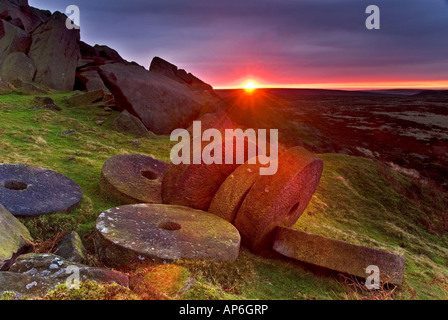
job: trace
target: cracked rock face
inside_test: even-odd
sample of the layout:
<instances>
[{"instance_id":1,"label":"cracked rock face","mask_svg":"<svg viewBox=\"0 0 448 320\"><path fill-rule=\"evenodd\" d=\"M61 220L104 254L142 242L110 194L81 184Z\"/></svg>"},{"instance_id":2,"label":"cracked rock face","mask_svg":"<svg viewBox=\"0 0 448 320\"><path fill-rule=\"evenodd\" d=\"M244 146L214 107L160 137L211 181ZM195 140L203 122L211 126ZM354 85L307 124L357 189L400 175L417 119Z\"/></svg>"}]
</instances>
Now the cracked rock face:
<instances>
[{"instance_id":1,"label":"cracked rock face","mask_svg":"<svg viewBox=\"0 0 448 320\"><path fill-rule=\"evenodd\" d=\"M26 252L30 247L29 243L25 240L31 241L32 239L29 232L25 226L0 204L0 270L7 270L17 256L22 253Z\"/></svg>"},{"instance_id":2,"label":"cracked rock face","mask_svg":"<svg viewBox=\"0 0 448 320\"><path fill-rule=\"evenodd\" d=\"M212 214L186 207L155 204L138 204L123 206L104 211L99 217L96 226L96 239L97 251L102 261L111 266L123 266L147 260L162 261L168 261L180 259L206 259L222 261L235 261L238 255L240 244L240 236L236 228L226 221Z\"/></svg>"},{"instance_id":3,"label":"cracked rock face","mask_svg":"<svg viewBox=\"0 0 448 320\"><path fill-rule=\"evenodd\" d=\"M76 69L80 53L79 45L80 35L79 30L74 29L72 30L67 29L65 24L67 17L63 14L57 12L52 15L50 19L38 27L32 34L32 42L29 53L29 57L33 60L36 66L35 82L43 84L53 89L70 91L74 89Z\"/></svg>"},{"instance_id":4,"label":"cracked rock face","mask_svg":"<svg viewBox=\"0 0 448 320\"><path fill-rule=\"evenodd\" d=\"M0 164L0 201L6 209L16 216L27 217L59 212L62 213L68 213L74 210L80 203L82 199L82 191L78 184L63 175L53 171L37 167L17 164Z\"/></svg>"}]
</instances>

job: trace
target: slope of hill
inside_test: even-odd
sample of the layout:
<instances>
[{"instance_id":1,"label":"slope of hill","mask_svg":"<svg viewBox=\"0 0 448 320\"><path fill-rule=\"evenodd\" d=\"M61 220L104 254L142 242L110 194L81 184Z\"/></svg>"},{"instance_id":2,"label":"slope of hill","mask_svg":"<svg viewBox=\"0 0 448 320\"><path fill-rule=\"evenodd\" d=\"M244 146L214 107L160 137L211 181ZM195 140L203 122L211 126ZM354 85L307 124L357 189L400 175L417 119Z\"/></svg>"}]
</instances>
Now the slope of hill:
<instances>
[{"instance_id":1,"label":"slope of hill","mask_svg":"<svg viewBox=\"0 0 448 320\"><path fill-rule=\"evenodd\" d=\"M365 298L426 299L446 299L448 272L448 240L446 236L448 200L445 193L437 188L394 170L375 160L336 154L322 154L325 166L321 183L308 208L295 227L304 230L401 254L408 258L404 286L393 291L383 290L372 292L365 291L351 279L307 265L294 262L274 255L266 257L255 256L243 248L236 263L200 262L178 262L194 280L189 290L181 294L158 292L160 285L180 281L169 266L162 270L156 266L148 269L154 284L143 290L137 286L131 287L129 298L165 297L191 299L357 299ZM171 144L169 137L151 135L145 138L138 138L111 130L110 124L118 113L93 105L70 108L64 101L74 93L58 93L50 95L63 110L59 112L32 108L32 96L13 94L0 96L0 109L3 125L0 131L1 162L20 162L56 170L78 182L84 191L83 205L71 214L57 214L23 221L30 230L40 253L53 250L55 239L72 230L80 232L89 252L89 265L100 265L94 256L93 235L95 221L100 212L121 204L99 193L98 181L103 162L110 156L123 153L142 153L168 161ZM57 292L50 296L56 299L68 296ZM130 269L131 279L138 276L138 271ZM60 133L72 129L71 134Z\"/></svg>"}]
</instances>

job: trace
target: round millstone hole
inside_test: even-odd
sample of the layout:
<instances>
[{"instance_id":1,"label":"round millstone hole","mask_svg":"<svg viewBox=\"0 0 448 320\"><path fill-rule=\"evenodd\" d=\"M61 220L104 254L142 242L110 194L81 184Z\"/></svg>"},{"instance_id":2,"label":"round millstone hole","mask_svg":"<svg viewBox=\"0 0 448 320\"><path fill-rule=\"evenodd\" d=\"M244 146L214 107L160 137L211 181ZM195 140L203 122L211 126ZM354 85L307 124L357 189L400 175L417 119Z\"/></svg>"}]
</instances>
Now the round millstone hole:
<instances>
[{"instance_id":1,"label":"round millstone hole","mask_svg":"<svg viewBox=\"0 0 448 320\"><path fill-rule=\"evenodd\" d=\"M15 180L9 180L4 183L4 186L6 189L20 191L27 189L28 185L25 183L21 181Z\"/></svg>"},{"instance_id":2,"label":"round millstone hole","mask_svg":"<svg viewBox=\"0 0 448 320\"><path fill-rule=\"evenodd\" d=\"M143 170L142 172L141 170L141 175L147 179L150 180L156 180L158 177L157 173L154 172L149 170Z\"/></svg>"},{"instance_id":3,"label":"round millstone hole","mask_svg":"<svg viewBox=\"0 0 448 320\"><path fill-rule=\"evenodd\" d=\"M159 228L162 229L170 231L176 231L181 229L182 228L181 225L175 222L171 221L166 221L159 224Z\"/></svg>"},{"instance_id":4,"label":"round millstone hole","mask_svg":"<svg viewBox=\"0 0 448 320\"><path fill-rule=\"evenodd\" d=\"M134 204L113 208L100 214L96 223L96 250L102 262L109 266L120 267L144 261L169 261L181 259L186 260L200 260L235 261L238 256L240 245L240 236L238 230L230 223L212 214L187 207L171 205L155 204Z\"/></svg>"},{"instance_id":5,"label":"round millstone hole","mask_svg":"<svg viewBox=\"0 0 448 320\"><path fill-rule=\"evenodd\" d=\"M137 154L126 154L115 156L109 159L103 164L100 181L100 187L102 192L106 194L111 195L126 204L143 203L162 203L161 188L163 177L168 164L145 155Z\"/></svg>"},{"instance_id":6,"label":"round millstone hole","mask_svg":"<svg viewBox=\"0 0 448 320\"><path fill-rule=\"evenodd\" d=\"M78 207L82 199L82 191L77 183L62 174L46 169L32 166L17 164L0 164L0 201L7 210L16 216L25 217L31 217L54 213L70 213Z\"/></svg>"}]
</instances>

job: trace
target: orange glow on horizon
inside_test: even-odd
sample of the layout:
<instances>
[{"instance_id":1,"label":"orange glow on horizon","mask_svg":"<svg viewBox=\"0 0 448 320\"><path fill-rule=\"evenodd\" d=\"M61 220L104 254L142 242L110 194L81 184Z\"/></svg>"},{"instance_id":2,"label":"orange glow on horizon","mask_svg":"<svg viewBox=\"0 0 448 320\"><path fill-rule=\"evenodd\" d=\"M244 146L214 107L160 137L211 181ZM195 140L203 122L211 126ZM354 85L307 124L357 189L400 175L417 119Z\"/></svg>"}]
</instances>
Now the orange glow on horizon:
<instances>
[{"instance_id":1,"label":"orange glow on horizon","mask_svg":"<svg viewBox=\"0 0 448 320\"><path fill-rule=\"evenodd\" d=\"M246 92L252 92L256 89L260 87L259 86L256 82L257 81L251 80L247 80L242 86L243 90L244 88Z\"/></svg>"},{"instance_id":2,"label":"orange glow on horizon","mask_svg":"<svg viewBox=\"0 0 448 320\"><path fill-rule=\"evenodd\" d=\"M247 91L251 91L258 88L262 89L265 88L283 88L318 89L352 90L364 90L387 89L431 89L448 90L448 80L424 81L403 81L381 82L366 82L344 83L317 83L285 84L262 84L256 83L252 80L248 80L241 86L216 86L215 89L239 89L243 88Z\"/></svg>"}]
</instances>

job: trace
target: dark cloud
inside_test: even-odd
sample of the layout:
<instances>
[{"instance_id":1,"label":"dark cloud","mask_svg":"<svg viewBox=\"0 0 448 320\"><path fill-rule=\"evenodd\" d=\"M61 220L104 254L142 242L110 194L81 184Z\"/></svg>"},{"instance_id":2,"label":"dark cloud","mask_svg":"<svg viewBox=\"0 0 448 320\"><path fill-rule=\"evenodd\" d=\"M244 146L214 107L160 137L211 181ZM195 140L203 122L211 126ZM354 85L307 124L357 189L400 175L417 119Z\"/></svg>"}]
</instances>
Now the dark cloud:
<instances>
[{"instance_id":1,"label":"dark cloud","mask_svg":"<svg viewBox=\"0 0 448 320\"><path fill-rule=\"evenodd\" d=\"M383 81L387 79L406 80L434 80L447 79L448 55L448 0L304 0L232 0L222 1L200 0L128 0L124 1L90 0L30 0L30 4L37 7L64 11L68 4L77 4L81 10L82 37L86 42L107 44L115 48L126 58L148 66L153 56L158 55L194 72L214 85L230 85L249 75L275 83L295 83L328 82L368 80ZM365 8L372 3L381 8L381 30L368 31L365 27Z\"/></svg>"}]
</instances>

